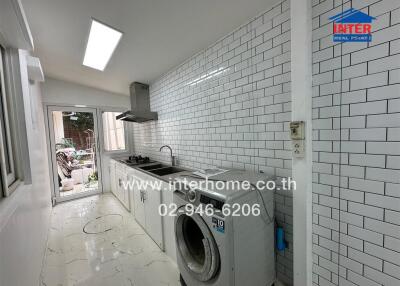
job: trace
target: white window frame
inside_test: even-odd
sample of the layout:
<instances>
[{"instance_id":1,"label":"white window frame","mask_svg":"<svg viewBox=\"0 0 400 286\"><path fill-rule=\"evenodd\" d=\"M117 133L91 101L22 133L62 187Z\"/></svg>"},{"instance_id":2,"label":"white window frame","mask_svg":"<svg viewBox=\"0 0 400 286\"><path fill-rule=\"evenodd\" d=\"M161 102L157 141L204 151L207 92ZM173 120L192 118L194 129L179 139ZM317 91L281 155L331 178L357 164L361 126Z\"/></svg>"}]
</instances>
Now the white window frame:
<instances>
[{"instance_id":1,"label":"white window frame","mask_svg":"<svg viewBox=\"0 0 400 286\"><path fill-rule=\"evenodd\" d=\"M129 152L129 146L130 146L129 142L129 138L127 124L126 122L123 122L124 129L125 145L125 149L117 150L106 150L106 146L105 137L106 132L105 127L103 123L103 114L106 112L110 112L121 113L125 112L118 109L102 109L101 112L101 131L102 136L101 137L102 145L102 149L105 154L114 154L125 153Z\"/></svg>"},{"instance_id":2,"label":"white window frame","mask_svg":"<svg viewBox=\"0 0 400 286\"><path fill-rule=\"evenodd\" d=\"M10 112L8 107L5 84L4 75L4 62L5 52L4 48L0 45L0 72L1 92L0 94L1 98L0 111L5 115L0 118L0 161L1 171L2 195L5 196L9 196L18 184L18 180L16 174L16 168L15 159L13 151L13 145L10 125L9 118ZM7 159L9 163L9 171L7 170L6 161ZM5 136L4 139L3 132Z\"/></svg>"}]
</instances>

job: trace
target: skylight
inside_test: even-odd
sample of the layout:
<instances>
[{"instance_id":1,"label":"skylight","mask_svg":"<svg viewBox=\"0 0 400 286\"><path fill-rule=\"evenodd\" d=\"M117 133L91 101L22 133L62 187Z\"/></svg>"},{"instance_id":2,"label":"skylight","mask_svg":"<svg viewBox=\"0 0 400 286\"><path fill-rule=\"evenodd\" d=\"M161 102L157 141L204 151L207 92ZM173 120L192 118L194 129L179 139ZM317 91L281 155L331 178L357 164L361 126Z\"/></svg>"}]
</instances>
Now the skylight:
<instances>
[{"instance_id":1,"label":"skylight","mask_svg":"<svg viewBox=\"0 0 400 286\"><path fill-rule=\"evenodd\" d=\"M91 27L84 58L83 65L102 71L104 70L108 63L123 34L116 30L93 19L92 20Z\"/></svg>"}]
</instances>

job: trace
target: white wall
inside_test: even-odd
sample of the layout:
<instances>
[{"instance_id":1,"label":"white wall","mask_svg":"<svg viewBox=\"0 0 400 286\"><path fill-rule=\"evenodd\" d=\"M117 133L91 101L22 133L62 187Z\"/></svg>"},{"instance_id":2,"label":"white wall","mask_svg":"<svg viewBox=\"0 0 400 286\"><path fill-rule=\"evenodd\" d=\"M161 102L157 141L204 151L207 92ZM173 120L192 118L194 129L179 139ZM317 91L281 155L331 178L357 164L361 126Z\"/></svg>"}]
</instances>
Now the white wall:
<instances>
[{"instance_id":1,"label":"white wall","mask_svg":"<svg viewBox=\"0 0 400 286\"><path fill-rule=\"evenodd\" d=\"M44 102L54 104L84 104L90 106L130 109L129 97L122 95L117 95L86 87L48 78L42 86L36 83L29 84L25 58L26 52L20 51L19 58L20 74L26 123L26 130L28 138L29 151L29 158L23 158L29 161L32 172L32 185L21 185L11 196L0 201L0 286L28 286L39 285L39 278L47 241L47 233L51 211L51 195L46 138L43 107Z\"/></svg>"},{"instance_id":2,"label":"white wall","mask_svg":"<svg viewBox=\"0 0 400 286\"><path fill-rule=\"evenodd\" d=\"M283 1L246 23L211 46L190 58L155 82L150 87L151 109L158 112L159 120L142 124L132 124L134 131L134 151L169 164L168 152L159 152L160 146L167 144L171 145L180 165L193 168L206 168L212 166L260 171L280 177L291 176L292 161L291 144L289 137L289 122L291 118L291 47L290 14L289 1ZM280 226L284 227L289 246L285 251L278 252L276 266L278 278L289 286L293 284L293 272L292 191L280 191L275 194L275 215ZM193 81L202 77L206 79L194 84Z\"/></svg>"},{"instance_id":3,"label":"white wall","mask_svg":"<svg viewBox=\"0 0 400 286\"><path fill-rule=\"evenodd\" d=\"M48 176L47 153L40 87L38 84L29 84L25 60L25 52L20 52L21 78L28 135L28 143L30 151L30 158L24 158L30 161L32 172L32 184L19 187L11 196L0 201L0 286L27 286L38 285L42 262L45 251L51 208L50 182Z\"/></svg>"},{"instance_id":4,"label":"white wall","mask_svg":"<svg viewBox=\"0 0 400 286\"><path fill-rule=\"evenodd\" d=\"M307 286L312 285L312 179L312 99L310 95L312 92L312 49L311 44L312 40L311 7L311 0L291 0L291 75L292 85L291 89L292 107L292 121L305 121L304 157L300 158L293 158L292 164L293 178L296 182L296 189L293 193L293 230L294 236L293 242L294 256L293 254L294 279L296 286Z\"/></svg>"},{"instance_id":5,"label":"white wall","mask_svg":"<svg viewBox=\"0 0 400 286\"><path fill-rule=\"evenodd\" d=\"M313 285L370 285L379 286L400 285L400 1L396 0L342 1L322 0L313 2L313 100L313 217ZM372 25L372 41L368 43L333 43L332 38L333 26L329 18L351 7L360 10L376 18Z\"/></svg>"},{"instance_id":6,"label":"white wall","mask_svg":"<svg viewBox=\"0 0 400 286\"><path fill-rule=\"evenodd\" d=\"M42 84L43 102L46 103L57 104L61 105L64 104L73 105L78 104L97 107L114 107L123 108L126 110L130 109L130 100L128 96L119 94L112 93L98 89L93 88L52 78L46 78L46 81Z\"/></svg>"}]
</instances>

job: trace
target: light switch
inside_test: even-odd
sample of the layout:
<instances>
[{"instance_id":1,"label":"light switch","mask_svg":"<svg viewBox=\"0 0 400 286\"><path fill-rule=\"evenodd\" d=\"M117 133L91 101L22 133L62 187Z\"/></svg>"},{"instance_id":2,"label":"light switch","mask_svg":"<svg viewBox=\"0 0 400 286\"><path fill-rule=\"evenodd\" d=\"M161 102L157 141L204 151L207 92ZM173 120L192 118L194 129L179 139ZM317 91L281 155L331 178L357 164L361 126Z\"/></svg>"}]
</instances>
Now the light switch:
<instances>
[{"instance_id":1,"label":"light switch","mask_svg":"<svg viewBox=\"0 0 400 286\"><path fill-rule=\"evenodd\" d=\"M305 139L304 124L305 126L304 121L292 121L294 122L290 122L290 135L292 140L301 140Z\"/></svg>"}]
</instances>

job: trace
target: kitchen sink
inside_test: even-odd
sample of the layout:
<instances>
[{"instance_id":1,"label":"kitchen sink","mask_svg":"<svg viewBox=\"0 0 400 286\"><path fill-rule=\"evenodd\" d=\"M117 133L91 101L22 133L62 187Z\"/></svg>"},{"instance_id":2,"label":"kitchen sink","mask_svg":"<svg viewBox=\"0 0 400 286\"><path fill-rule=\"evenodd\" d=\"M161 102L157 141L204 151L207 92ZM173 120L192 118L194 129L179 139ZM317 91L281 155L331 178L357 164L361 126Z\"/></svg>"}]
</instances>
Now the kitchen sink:
<instances>
[{"instance_id":1,"label":"kitchen sink","mask_svg":"<svg viewBox=\"0 0 400 286\"><path fill-rule=\"evenodd\" d=\"M156 175L161 176L167 175L180 172L185 171L184 169L173 167L166 167L164 168L149 170L149 172Z\"/></svg>"},{"instance_id":2,"label":"kitchen sink","mask_svg":"<svg viewBox=\"0 0 400 286\"><path fill-rule=\"evenodd\" d=\"M168 166L161 164L154 164L152 165L145 166L139 167L139 168L143 170L150 170L164 168L164 167L168 167Z\"/></svg>"}]
</instances>

